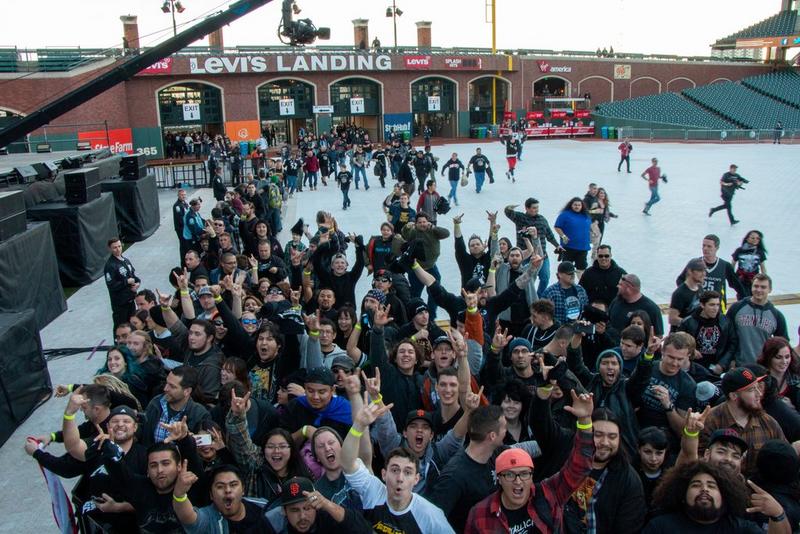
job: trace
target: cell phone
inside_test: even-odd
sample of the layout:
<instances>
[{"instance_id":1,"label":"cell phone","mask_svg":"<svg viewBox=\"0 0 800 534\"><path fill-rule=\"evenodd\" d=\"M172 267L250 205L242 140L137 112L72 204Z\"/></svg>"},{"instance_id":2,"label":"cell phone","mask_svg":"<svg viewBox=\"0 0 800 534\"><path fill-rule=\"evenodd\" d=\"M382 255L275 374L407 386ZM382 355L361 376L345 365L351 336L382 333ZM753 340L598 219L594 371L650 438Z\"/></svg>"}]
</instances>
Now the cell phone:
<instances>
[{"instance_id":1,"label":"cell phone","mask_svg":"<svg viewBox=\"0 0 800 534\"><path fill-rule=\"evenodd\" d=\"M593 335L595 332L595 324L585 324L579 323L575 325L575 332L580 334L589 335Z\"/></svg>"},{"instance_id":2,"label":"cell phone","mask_svg":"<svg viewBox=\"0 0 800 534\"><path fill-rule=\"evenodd\" d=\"M204 446L210 446L212 443L212 436L209 434L200 434L194 436L195 442L197 447Z\"/></svg>"}]
</instances>

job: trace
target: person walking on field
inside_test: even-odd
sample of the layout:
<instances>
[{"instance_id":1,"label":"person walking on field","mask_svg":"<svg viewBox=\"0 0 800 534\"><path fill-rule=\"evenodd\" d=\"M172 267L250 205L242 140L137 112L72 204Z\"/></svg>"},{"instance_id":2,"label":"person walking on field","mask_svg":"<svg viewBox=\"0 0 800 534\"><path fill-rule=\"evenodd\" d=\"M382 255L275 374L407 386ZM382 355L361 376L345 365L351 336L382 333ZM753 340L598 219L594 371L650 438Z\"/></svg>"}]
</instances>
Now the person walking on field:
<instances>
[{"instance_id":1,"label":"person walking on field","mask_svg":"<svg viewBox=\"0 0 800 534\"><path fill-rule=\"evenodd\" d=\"M621 165L625 161L627 169L627 173L631 173L630 166L630 153L633 148L632 144L629 142L629 138L625 137L622 143L617 147L620 152L620 160L618 166L618 172L621 172Z\"/></svg>"},{"instance_id":2,"label":"person walking on field","mask_svg":"<svg viewBox=\"0 0 800 534\"><path fill-rule=\"evenodd\" d=\"M658 184L660 179L667 183L667 179L666 175L662 175L657 158L652 158L651 162L651 166L646 169L641 175L642 178L648 181L648 185L651 193L651 196L649 200L645 205L643 212L646 215L650 215L649 211L654 204L660 201L660 197L658 191Z\"/></svg>"}]
</instances>

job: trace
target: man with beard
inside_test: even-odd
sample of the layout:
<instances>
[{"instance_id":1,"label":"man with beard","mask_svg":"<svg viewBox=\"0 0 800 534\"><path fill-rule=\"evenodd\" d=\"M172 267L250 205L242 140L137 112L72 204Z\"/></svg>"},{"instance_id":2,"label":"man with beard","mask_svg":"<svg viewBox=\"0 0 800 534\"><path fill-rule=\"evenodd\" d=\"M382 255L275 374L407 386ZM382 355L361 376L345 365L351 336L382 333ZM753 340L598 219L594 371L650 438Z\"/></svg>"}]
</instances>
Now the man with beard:
<instances>
[{"instance_id":1,"label":"man with beard","mask_svg":"<svg viewBox=\"0 0 800 534\"><path fill-rule=\"evenodd\" d=\"M520 295L505 309L498 316L503 326L509 329L512 335L517 336L521 335L523 329L529 318L529 306L538 297L534 284L537 272L530 272L533 269L539 270L543 266L532 259L542 257L542 253L537 240L534 246L535 251L528 268L530 275L523 287ZM517 247L512 247L509 252L508 261L503 263L496 267L494 261L488 272L487 285L493 286L499 295L517 281L526 271L523 267L523 257L522 250Z\"/></svg>"},{"instance_id":2,"label":"man with beard","mask_svg":"<svg viewBox=\"0 0 800 534\"><path fill-rule=\"evenodd\" d=\"M667 473L654 494L654 505L663 513L651 520L642 532L646 534L672 534L679 532L690 534L701 533L715 533L758 534L764 532L758 525L744 518L746 513L761 513L769 518L768 534L790 533L792 529L780 504L771 496L751 481L747 481L753 492L748 501L748 487L732 473L705 462L695 462L674 468Z\"/></svg>"},{"instance_id":3,"label":"man with beard","mask_svg":"<svg viewBox=\"0 0 800 534\"><path fill-rule=\"evenodd\" d=\"M764 443L772 439L786 440L779 424L763 410L762 403L763 390L762 377L758 377L749 368L737 368L725 373L722 382L722 389L727 401L712 408L706 419L700 434L700 450L704 451L710 442L710 437L716 429L735 429L751 452L745 459L742 471L748 475L754 472L756 467L755 461L758 451Z\"/></svg>"},{"instance_id":4,"label":"man with beard","mask_svg":"<svg viewBox=\"0 0 800 534\"><path fill-rule=\"evenodd\" d=\"M611 245L603 244L597 248L597 258L591 266L582 273L579 283L585 290L590 301L601 301L609 305L617 295L619 282L622 276L628 273L612 259Z\"/></svg>"},{"instance_id":5,"label":"man with beard","mask_svg":"<svg viewBox=\"0 0 800 534\"><path fill-rule=\"evenodd\" d=\"M469 252L465 246L461 228L461 223L464 215L463 213L453 218L454 228L453 233L455 241L455 255L461 276L461 282L462 288L471 278L477 278L485 284L492 257L498 253L498 238L497 233L499 226L496 225L496 212L487 211L490 227L489 243L485 244L476 233L469 237L468 244Z\"/></svg>"},{"instance_id":6,"label":"man with beard","mask_svg":"<svg viewBox=\"0 0 800 534\"><path fill-rule=\"evenodd\" d=\"M550 274L550 265L546 247L547 241L557 249L561 248L546 218L539 214L539 201L532 196L524 201L525 212L514 211L515 205L509 205L504 208L504 214L514 223L517 234L517 247L524 247L529 227L535 227L544 260L542 267L538 273L538 285L537 294L541 298L549 284Z\"/></svg>"},{"instance_id":7,"label":"man with beard","mask_svg":"<svg viewBox=\"0 0 800 534\"><path fill-rule=\"evenodd\" d=\"M173 510L188 534L225 534L231 532L250 534L269 532L269 524L264 515L261 507L253 502L244 499L244 486L239 468L229 465L224 465L212 470L210 475L211 483L211 504L201 508L194 507L188 493L192 486L199 478L187 469L181 471L173 488Z\"/></svg>"},{"instance_id":8,"label":"man with beard","mask_svg":"<svg viewBox=\"0 0 800 534\"><path fill-rule=\"evenodd\" d=\"M168 426L163 426L159 423L169 425L185 419L190 431L195 432L199 431L206 421L210 421L210 414L203 405L196 402L191 398L193 390L198 386L198 374L195 368L183 365L173 369L167 376L162 395L155 396L148 405L145 412L146 418L141 435L142 442L148 445L165 441L168 437Z\"/></svg>"},{"instance_id":9,"label":"man with beard","mask_svg":"<svg viewBox=\"0 0 800 534\"><path fill-rule=\"evenodd\" d=\"M176 337L176 341L181 344L185 343L186 349L183 360L187 365L197 369L199 383L202 393L211 399L216 399L221 385L220 376L223 354L215 342L215 326L210 321L203 319L193 319L188 330L171 309L167 310L162 307L165 322ZM200 293L203 299L222 300L219 296L207 296L205 290L211 295L209 288L203 288Z\"/></svg>"}]
</instances>

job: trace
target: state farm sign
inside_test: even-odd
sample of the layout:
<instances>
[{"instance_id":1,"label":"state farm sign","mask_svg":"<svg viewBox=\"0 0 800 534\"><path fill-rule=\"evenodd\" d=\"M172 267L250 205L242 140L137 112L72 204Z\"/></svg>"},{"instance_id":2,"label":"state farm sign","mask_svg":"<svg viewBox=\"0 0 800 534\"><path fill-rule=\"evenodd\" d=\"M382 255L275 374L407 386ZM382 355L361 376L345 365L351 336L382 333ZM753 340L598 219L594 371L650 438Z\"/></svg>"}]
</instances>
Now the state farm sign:
<instances>
[{"instance_id":1,"label":"state farm sign","mask_svg":"<svg viewBox=\"0 0 800 534\"><path fill-rule=\"evenodd\" d=\"M544 60L537 60L537 64L541 73L572 73L572 67L568 66L553 66L548 62Z\"/></svg>"},{"instance_id":2,"label":"state farm sign","mask_svg":"<svg viewBox=\"0 0 800 534\"><path fill-rule=\"evenodd\" d=\"M406 69L429 69L431 66L432 60L431 56L427 55L405 55L404 58L404 65Z\"/></svg>"}]
</instances>

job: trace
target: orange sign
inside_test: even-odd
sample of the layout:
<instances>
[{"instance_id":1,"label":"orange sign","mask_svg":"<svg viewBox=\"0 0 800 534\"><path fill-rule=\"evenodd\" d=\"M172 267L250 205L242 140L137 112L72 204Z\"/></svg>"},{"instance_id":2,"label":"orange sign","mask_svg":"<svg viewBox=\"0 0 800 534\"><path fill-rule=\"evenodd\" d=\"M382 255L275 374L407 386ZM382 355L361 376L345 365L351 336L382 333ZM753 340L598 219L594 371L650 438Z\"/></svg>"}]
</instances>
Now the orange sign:
<instances>
[{"instance_id":1,"label":"orange sign","mask_svg":"<svg viewBox=\"0 0 800 534\"><path fill-rule=\"evenodd\" d=\"M259 122L256 120L250 120L248 121L229 121L225 123L225 130L227 135L231 140L234 143L241 141L257 140L260 136L260 131Z\"/></svg>"},{"instance_id":2,"label":"orange sign","mask_svg":"<svg viewBox=\"0 0 800 534\"><path fill-rule=\"evenodd\" d=\"M133 153L132 129L128 128L104 130L81 132L77 133L79 141L90 141L92 149L98 149L107 147L114 153L119 153L124 152Z\"/></svg>"}]
</instances>

